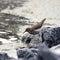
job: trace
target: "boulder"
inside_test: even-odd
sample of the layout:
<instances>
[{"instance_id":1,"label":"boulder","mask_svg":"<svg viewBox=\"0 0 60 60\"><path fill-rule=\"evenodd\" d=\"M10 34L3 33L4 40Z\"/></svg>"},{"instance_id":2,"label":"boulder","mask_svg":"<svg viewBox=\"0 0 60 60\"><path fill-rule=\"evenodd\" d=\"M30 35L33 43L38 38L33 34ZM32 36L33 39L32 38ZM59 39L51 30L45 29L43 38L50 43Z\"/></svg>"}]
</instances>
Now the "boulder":
<instances>
[{"instance_id":1,"label":"boulder","mask_svg":"<svg viewBox=\"0 0 60 60\"><path fill-rule=\"evenodd\" d=\"M30 43L30 42L32 43L35 42L36 43L38 40L39 42L37 44L41 42L47 45L49 48L53 46L60 44L60 27L43 27L35 31L38 31L39 33L35 35L32 35L32 34L27 34L23 36L21 40L27 43ZM32 41L32 42L31 41ZM35 41L36 41L36 42Z\"/></svg>"},{"instance_id":2,"label":"boulder","mask_svg":"<svg viewBox=\"0 0 60 60\"><path fill-rule=\"evenodd\" d=\"M42 43L43 42L49 47L50 47L60 44L60 27L56 27L52 28L49 28L43 31L43 29L41 35L42 39Z\"/></svg>"},{"instance_id":3,"label":"boulder","mask_svg":"<svg viewBox=\"0 0 60 60\"><path fill-rule=\"evenodd\" d=\"M13 58L12 58L7 55L7 53L0 52L0 60L17 60Z\"/></svg>"},{"instance_id":4,"label":"boulder","mask_svg":"<svg viewBox=\"0 0 60 60\"><path fill-rule=\"evenodd\" d=\"M32 47L30 48L26 48L20 49L17 51L18 59L21 60L57 60L57 56L55 55L50 51L49 50L49 49L46 45L42 44L36 46L37 48Z\"/></svg>"},{"instance_id":5,"label":"boulder","mask_svg":"<svg viewBox=\"0 0 60 60\"><path fill-rule=\"evenodd\" d=\"M26 43L29 44L31 40L33 37L34 36L28 33L26 33L22 36L21 41Z\"/></svg>"}]
</instances>

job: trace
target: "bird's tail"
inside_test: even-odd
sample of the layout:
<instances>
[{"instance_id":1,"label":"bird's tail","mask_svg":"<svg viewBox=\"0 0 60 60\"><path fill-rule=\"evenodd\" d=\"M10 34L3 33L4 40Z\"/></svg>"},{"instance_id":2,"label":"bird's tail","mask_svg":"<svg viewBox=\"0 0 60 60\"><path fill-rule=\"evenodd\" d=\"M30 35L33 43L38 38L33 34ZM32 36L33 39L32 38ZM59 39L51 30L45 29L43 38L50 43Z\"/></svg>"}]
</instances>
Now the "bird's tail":
<instances>
[{"instance_id":1,"label":"bird's tail","mask_svg":"<svg viewBox=\"0 0 60 60\"><path fill-rule=\"evenodd\" d=\"M41 22L39 22L35 25L32 26L32 28L33 30L38 29L42 27L44 22L46 19L45 17Z\"/></svg>"}]
</instances>

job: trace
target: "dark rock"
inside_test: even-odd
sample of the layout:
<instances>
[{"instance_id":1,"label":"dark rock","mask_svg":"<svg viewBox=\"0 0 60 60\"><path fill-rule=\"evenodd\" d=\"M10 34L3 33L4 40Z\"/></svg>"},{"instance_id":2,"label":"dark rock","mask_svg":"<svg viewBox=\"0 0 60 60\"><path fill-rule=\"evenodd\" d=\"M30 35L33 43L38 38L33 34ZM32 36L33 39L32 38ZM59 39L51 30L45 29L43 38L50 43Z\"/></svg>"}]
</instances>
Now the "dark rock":
<instances>
[{"instance_id":1,"label":"dark rock","mask_svg":"<svg viewBox=\"0 0 60 60\"><path fill-rule=\"evenodd\" d=\"M0 60L17 60L13 58L8 56L7 53L4 53L0 52Z\"/></svg>"},{"instance_id":2,"label":"dark rock","mask_svg":"<svg viewBox=\"0 0 60 60\"><path fill-rule=\"evenodd\" d=\"M37 44L40 43L42 41L42 43L45 43L50 48L50 47L60 44L60 27L55 27L53 28L53 27L44 27L37 30L40 33L35 35L28 34L22 37L22 41L29 43L31 42L33 44L33 42L36 44L37 41L40 41ZM31 42L31 40L35 40ZM34 41L36 41L35 43ZM38 37L38 38L37 37ZM36 38L37 38L37 39Z\"/></svg>"},{"instance_id":3,"label":"dark rock","mask_svg":"<svg viewBox=\"0 0 60 60\"><path fill-rule=\"evenodd\" d=\"M28 36L30 38L31 37L31 39L30 39L30 43L32 43L32 44L29 44L29 47L28 48L24 48L24 49L17 51L18 58L21 59L22 58L22 60L59 60L60 59L60 55L57 55L54 53L51 52L48 47L52 47L53 48L53 46L60 44L60 27L54 27L55 28L45 27L40 29L40 30L36 30L39 31L39 34L36 35L33 35L33 36L30 34L23 36L25 38L21 40L25 42L27 41L29 41ZM42 43L39 42L39 43L36 44L34 41L36 41L35 40L31 42L31 40L33 40L33 39L38 37L40 41L40 39L42 39ZM19 52L19 51L22 51L22 52ZM58 46L60 48L59 46ZM31 36L32 36L32 37ZM38 41L38 40L37 41ZM28 42L27 42L28 43Z\"/></svg>"},{"instance_id":4,"label":"dark rock","mask_svg":"<svg viewBox=\"0 0 60 60\"><path fill-rule=\"evenodd\" d=\"M42 29L42 35L41 33L42 38L42 42L43 42L49 47L50 47L60 44L60 27L56 27L52 28L47 28L49 29L45 28L47 29L43 31Z\"/></svg>"},{"instance_id":5,"label":"dark rock","mask_svg":"<svg viewBox=\"0 0 60 60\"><path fill-rule=\"evenodd\" d=\"M32 51L28 48L23 48L25 49L21 49L17 51L18 58L24 60L34 60L32 59L36 60L37 60L37 59L33 52L30 52Z\"/></svg>"},{"instance_id":6,"label":"dark rock","mask_svg":"<svg viewBox=\"0 0 60 60\"><path fill-rule=\"evenodd\" d=\"M49 50L44 44L41 44L36 47L38 48L32 48L34 47L30 48L27 48L21 49L17 51L18 59L21 60L19 59L26 60L57 60L57 56L55 55L51 52Z\"/></svg>"},{"instance_id":7,"label":"dark rock","mask_svg":"<svg viewBox=\"0 0 60 60\"><path fill-rule=\"evenodd\" d=\"M30 43L30 42L33 37L34 36L28 33L24 35L23 36L21 40L23 42L28 43L26 44Z\"/></svg>"},{"instance_id":8,"label":"dark rock","mask_svg":"<svg viewBox=\"0 0 60 60\"><path fill-rule=\"evenodd\" d=\"M0 53L0 60L10 59L6 53Z\"/></svg>"}]
</instances>

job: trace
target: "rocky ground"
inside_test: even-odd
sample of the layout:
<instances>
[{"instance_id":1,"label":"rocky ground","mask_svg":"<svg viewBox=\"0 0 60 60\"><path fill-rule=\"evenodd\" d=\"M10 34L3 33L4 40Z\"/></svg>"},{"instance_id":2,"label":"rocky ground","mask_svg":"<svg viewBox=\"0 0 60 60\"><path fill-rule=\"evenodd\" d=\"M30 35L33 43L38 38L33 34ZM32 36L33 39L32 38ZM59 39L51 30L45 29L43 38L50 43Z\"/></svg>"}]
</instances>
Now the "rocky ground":
<instances>
[{"instance_id":1,"label":"rocky ground","mask_svg":"<svg viewBox=\"0 0 60 60\"><path fill-rule=\"evenodd\" d=\"M20 0L14 1L16 0L11 1L13 0L6 1L8 0L4 1L6 0L1 0L0 3L0 60L60 60L60 35L59 37L60 33L60 16L59 12L60 10L59 3L60 1L58 0L57 1L55 0L50 1L46 0L47 1L41 0L42 1L38 0L27 0L29 1ZM27 27L31 27L30 26L39 22L43 19L46 18L46 20L41 28L40 28L35 31L39 32L39 33L35 35L31 34L30 34L27 32L23 33Z\"/></svg>"}]
</instances>

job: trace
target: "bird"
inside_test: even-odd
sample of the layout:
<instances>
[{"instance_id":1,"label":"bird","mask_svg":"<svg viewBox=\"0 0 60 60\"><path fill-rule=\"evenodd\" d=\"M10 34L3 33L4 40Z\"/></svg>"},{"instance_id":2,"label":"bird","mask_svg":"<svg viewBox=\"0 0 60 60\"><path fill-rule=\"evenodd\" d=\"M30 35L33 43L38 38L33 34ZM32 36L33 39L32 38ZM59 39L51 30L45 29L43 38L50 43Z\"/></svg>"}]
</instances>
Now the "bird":
<instances>
[{"instance_id":1,"label":"bird","mask_svg":"<svg viewBox=\"0 0 60 60\"><path fill-rule=\"evenodd\" d=\"M42 21L37 23L37 24L30 26L32 27L25 28L27 29L23 32L27 32L31 34L38 34L38 32L34 30L41 28L43 24L46 19L45 17Z\"/></svg>"}]
</instances>

